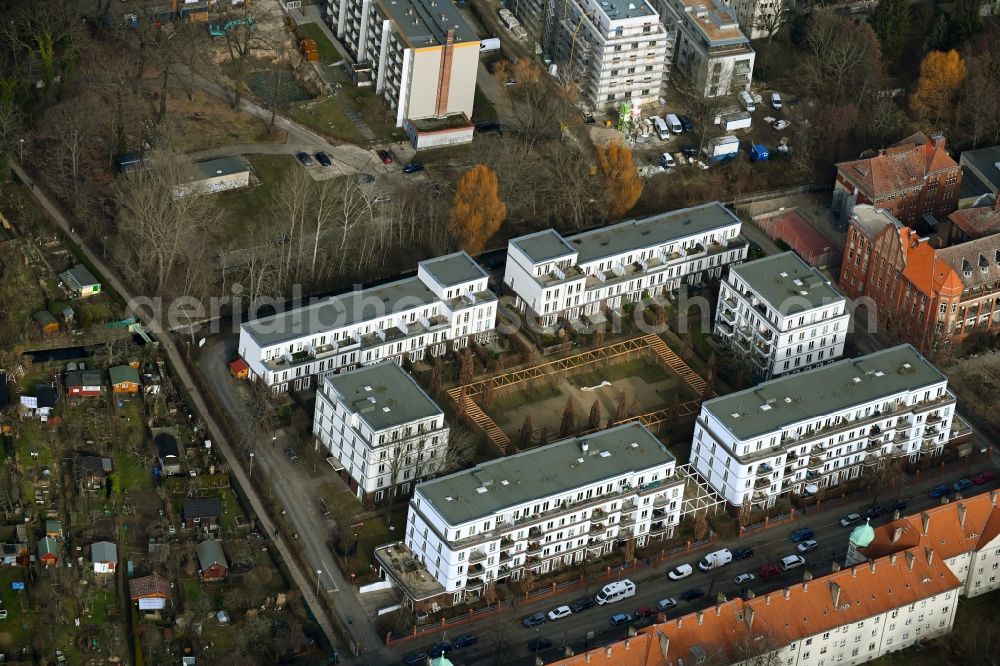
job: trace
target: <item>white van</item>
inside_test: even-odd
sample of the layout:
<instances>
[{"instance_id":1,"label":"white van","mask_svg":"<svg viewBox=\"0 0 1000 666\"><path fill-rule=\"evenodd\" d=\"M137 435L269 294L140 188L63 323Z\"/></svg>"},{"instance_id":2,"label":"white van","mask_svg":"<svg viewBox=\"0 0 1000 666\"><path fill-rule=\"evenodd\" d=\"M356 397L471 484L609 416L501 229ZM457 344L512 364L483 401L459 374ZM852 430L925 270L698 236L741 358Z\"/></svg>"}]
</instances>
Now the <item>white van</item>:
<instances>
[{"instance_id":1,"label":"white van","mask_svg":"<svg viewBox=\"0 0 1000 666\"><path fill-rule=\"evenodd\" d=\"M630 580L626 579L624 580L611 583L604 586L599 593L595 596L595 600L598 605L603 605L616 602L635 595L636 591L636 585Z\"/></svg>"},{"instance_id":2,"label":"white van","mask_svg":"<svg viewBox=\"0 0 1000 666\"><path fill-rule=\"evenodd\" d=\"M683 127L677 115L671 113L666 116L666 123L670 128L673 133L678 135L683 133Z\"/></svg>"},{"instance_id":3,"label":"white van","mask_svg":"<svg viewBox=\"0 0 1000 666\"><path fill-rule=\"evenodd\" d=\"M751 113L755 111L755 104L754 99L749 92L745 91L741 91L739 94L739 98L744 107L747 111Z\"/></svg>"},{"instance_id":4,"label":"white van","mask_svg":"<svg viewBox=\"0 0 1000 666\"><path fill-rule=\"evenodd\" d=\"M662 117L654 116L650 119L652 119L656 132L661 140L666 140L670 138L670 133L667 125L664 121Z\"/></svg>"},{"instance_id":5,"label":"white van","mask_svg":"<svg viewBox=\"0 0 1000 666\"><path fill-rule=\"evenodd\" d=\"M733 558L731 551L728 549L721 549L707 554L703 560L699 564L699 569L704 572L729 564Z\"/></svg>"}]
</instances>

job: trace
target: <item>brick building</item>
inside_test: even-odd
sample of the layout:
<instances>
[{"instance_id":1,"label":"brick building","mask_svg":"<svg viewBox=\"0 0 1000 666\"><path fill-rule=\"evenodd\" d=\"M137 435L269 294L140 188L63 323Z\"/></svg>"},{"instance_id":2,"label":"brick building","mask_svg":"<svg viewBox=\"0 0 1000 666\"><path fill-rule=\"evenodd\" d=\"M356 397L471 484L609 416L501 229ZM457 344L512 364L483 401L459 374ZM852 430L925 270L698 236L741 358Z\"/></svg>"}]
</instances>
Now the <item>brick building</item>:
<instances>
[{"instance_id":1,"label":"brick building","mask_svg":"<svg viewBox=\"0 0 1000 666\"><path fill-rule=\"evenodd\" d=\"M834 190L832 208L842 221L849 220L854 207L859 204L870 204L887 210L905 225L920 229L927 227L926 216L931 215L937 220L943 220L957 208L962 176L962 169L946 151L944 137L937 135L929 139L923 133L917 133L892 146L857 160L837 164L837 174Z\"/></svg>"},{"instance_id":2,"label":"brick building","mask_svg":"<svg viewBox=\"0 0 1000 666\"><path fill-rule=\"evenodd\" d=\"M1000 233L943 248L935 247L928 238L921 237L886 211L866 206L856 206L850 220L839 286L848 297L854 299L865 297L872 301L879 323L900 340L910 343L932 358L948 355L969 336L975 333L995 333L1000 331Z\"/></svg>"},{"instance_id":3,"label":"brick building","mask_svg":"<svg viewBox=\"0 0 1000 666\"><path fill-rule=\"evenodd\" d=\"M994 195L987 195L982 199L983 205L956 210L949 217L950 224L948 236L949 245L969 240L973 240L1000 232L1000 196Z\"/></svg>"}]
</instances>

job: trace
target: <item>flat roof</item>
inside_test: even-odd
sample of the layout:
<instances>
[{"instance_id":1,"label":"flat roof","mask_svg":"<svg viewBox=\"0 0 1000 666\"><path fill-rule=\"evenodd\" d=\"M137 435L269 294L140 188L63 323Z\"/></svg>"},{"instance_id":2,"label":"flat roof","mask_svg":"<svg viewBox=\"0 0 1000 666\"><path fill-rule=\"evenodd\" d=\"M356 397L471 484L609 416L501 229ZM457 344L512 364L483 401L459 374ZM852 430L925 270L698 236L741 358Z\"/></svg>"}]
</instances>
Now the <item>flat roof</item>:
<instances>
[{"instance_id":1,"label":"flat roof","mask_svg":"<svg viewBox=\"0 0 1000 666\"><path fill-rule=\"evenodd\" d=\"M551 228L514 239L510 242L535 263L540 263L575 253L577 250L570 246L558 232Z\"/></svg>"},{"instance_id":2,"label":"flat roof","mask_svg":"<svg viewBox=\"0 0 1000 666\"><path fill-rule=\"evenodd\" d=\"M417 276L404 279L323 299L300 307L244 323L241 327L261 346L269 346L313 334L318 334L378 317L437 302L438 298Z\"/></svg>"},{"instance_id":3,"label":"flat roof","mask_svg":"<svg viewBox=\"0 0 1000 666\"><path fill-rule=\"evenodd\" d=\"M829 414L874 401L885 396L916 389L946 380L946 376L925 358L912 345L904 344L854 359L847 359L762 383L753 388L704 402L703 407L724 425L739 440L746 440L777 431L792 424Z\"/></svg>"},{"instance_id":4,"label":"flat roof","mask_svg":"<svg viewBox=\"0 0 1000 666\"><path fill-rule=\"evenodd\" d=\"M369 425L374 432L442 414L442 410L424 391L408 373L391 360L377 364L359 368L348 372L326 375L324 384L334 389L356 414Z\"/></svg>"},{"instance_id":5,"label":"flat roof","mask_svg":"<svg viewBox=\"0 0 1000 666\"><path fill-rule=\"evenodd\" d=\"M787 316L795 313L822 306L844 299L843 295L833 287L828 279L817 269L810 266L793 251L782 253L731 267L731 272L737 275L763 300L782 315Z\"/></svg>"},{"instance_id":6,"label":"flat roof","mask_svg":"<svg viewBox=\"0 0 1000 666\"><path fill-rule=\"evenodd\" d=\"M233 174L248 172L249 168L239 157L231 156L194 163L194 168L197 178L204 179Z\"/></svg>"},{"instance_id":7,"label":"flat roof","mask_svg":"<svg viewBox=\"0 0 1000 666\"><path fill-rule=\"evenodd\" d=\"M658 439L638 422L630 422L594 434L571 438L478 465L469 469L419 484L417 490L449 524L455 525L491 515L506 508L562 493L612 477L674 461L674 457ZM588 450L585 454L581 448L582 441L588 442Z\"/></svg>"},{"instance_id":8,"label":"flat roof","mask_svg":"<svg viewBox=\"0 0 1000 666\"><path fill-rule=\"evenodd\" d=\"M424 268L442 287L448 287L488 277L487 273L464 251L420 262L419 266Z\"/></svg>"},{"instance_id":9,"label":"flat roof","mask_svg":"<svg viewBox=\"0 0 1000 666\"><path fill-rule=\"evenodd\" d=\"M446 41L448 29L454 30L453 43L478 42L479 38L462 16L453 2L440 0L377 0L378 6L394 23L398 32L412 48L418 48L443 45Z\"/></svg>"},{"instance_id":10,"label":"flat roof","mask_svg":"<svg viewBox=\"0 0 1000 666\"><path fill-rule=\"evenodd\" d=\"M988 180L994 192L1000 187L1000 151L1000 145L978 149L963 151L960 156L960 161L969 165L975 169L981 177Z\"/></svg>"},{"instance_id":11,"label":"flat roof","mask_svg":"<svg viewBox=\"0 0 1000 666\"><path fill-rule=\"evenodd\" d=\"M83 264L78 264L62 273L58 276L68 282L74 282L70 286L76 288L91 287L100 283L87 268Z\"/></svg>"},{"instance_id":12,"label":"flat roof","mask_svg":"<svg viewBox=\"0 0 1000 666\"><path fill-rule=\"evenodd\" d=\"M656 18L658 14L647 0L593 0L594 4L598 5L601 9L612 21L647 16Z\"/></svg>"},{"instance_id":13,"label":"flat roof","mask_svg":"<svg viewBox=\"0 0 1000 666\"><path fill-rule=\"evenodd\" d=\"M750 49L750 41L740 28L734 9L717 0L675 0L682 8L683 13L688 16L688 21L700 30L712 46L743 45Z\"/></svg>"},{"instance_id":14,"label":"flat roof","mask_svg":"<svg viewBox=\"0 0 1000 666\"><path fill-rule=\"evenodd\" d=\"M715 201L697 206L638 219L629 220L603 228L578 234L567 239L570 246L579 252L578 263L585 263L620 254L636 249L671 243L679 239L735 224L740 224L740 220L719 202Z\"/></svg>"}]
</instances>

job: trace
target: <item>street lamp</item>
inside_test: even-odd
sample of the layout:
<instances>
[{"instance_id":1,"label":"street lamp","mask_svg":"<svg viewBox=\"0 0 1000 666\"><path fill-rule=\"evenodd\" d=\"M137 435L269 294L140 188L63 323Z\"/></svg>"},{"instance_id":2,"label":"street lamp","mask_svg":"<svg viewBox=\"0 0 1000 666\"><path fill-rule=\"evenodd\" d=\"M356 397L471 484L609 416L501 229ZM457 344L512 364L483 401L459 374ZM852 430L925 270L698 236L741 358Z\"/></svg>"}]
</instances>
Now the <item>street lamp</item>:
<instances>
[{"instance_id":1,"label":"street lamp","mask_svg":"<svg viewBox=\"0 0 1000 666\"><path fill-rule=\"evenodd\" d=\"M253 463L255 455L252 451L249 455L250 459L249 470L248 479L252 479L252 475Z\"/></svg>"},{"instance_id":2,"label":"street lamp","mask_svg":"<svg viewBox=\"0 0 1000 666\"><path fill-rule=\"evenodd\" d=\"M317 578L316 593L317 597L319 595L320 585L322 570L317 569L319 570L316 570Z\"/></svg>"}]
</instances>

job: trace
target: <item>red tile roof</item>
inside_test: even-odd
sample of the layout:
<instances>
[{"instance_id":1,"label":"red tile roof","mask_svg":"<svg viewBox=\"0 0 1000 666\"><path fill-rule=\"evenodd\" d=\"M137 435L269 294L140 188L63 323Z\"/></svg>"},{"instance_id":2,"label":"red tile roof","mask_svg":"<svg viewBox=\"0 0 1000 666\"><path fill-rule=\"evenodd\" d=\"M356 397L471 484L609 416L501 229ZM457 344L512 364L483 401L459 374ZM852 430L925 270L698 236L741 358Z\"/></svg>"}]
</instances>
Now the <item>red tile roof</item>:
<instances>
[{"instance_id":1,"label":"red tile roof","mask_svg":"<svg viewBox=\"0 0 1000 666\"><path fill-rule=\"evenodd\" d=\"M583 653L554 663L566 665L593 664L672 666L694 663L701 654L710 659L714 657L721 663L739 662L760 653L763 645L769 651L833 628L863 620L962 586L941 557L928 548L917 546L906 551L800 583L781 590L747 600L737 599L719 604L712 608L644 628L634 638L590 651L590 661Z\"/></svg>"},{"instance_id":2,"label":"red tile roof","mask_svg":"<svg viewBox=\"0 0 1000 666\"><path fill-rule=\"evenodd\" d=\"M129 582L130 598L134 601L141 598L156 597L172 600L172 592L169 582L159 576L154 574L154 575L131 579Z\"/></svg>"},{"instance_id":3,"label":"red tile roof","mask_svg":"<svg viewBox=\"0 0 1000 666\"><path fill-rule=\"evenodd\" d=\"M957 210L949 215L950 221L973 239L994 234L1000 233L1000 208L995 208L991 206L980 207Z\"/></svg>"},{"instance_id":4,"label":"red tile roof","mask_svg":"<svg viewBox=\"0 0 1000 666\"><path fill-rule=\"evenodd\" d=\"M921 187L927 176L942 171L953 169L958 170L959 166L946 152L944 139L937 140L929 139L920 132L872 157L837 164L838 172L865 192L872 200L890 194Z\"/></svg>"}]
</instances>

